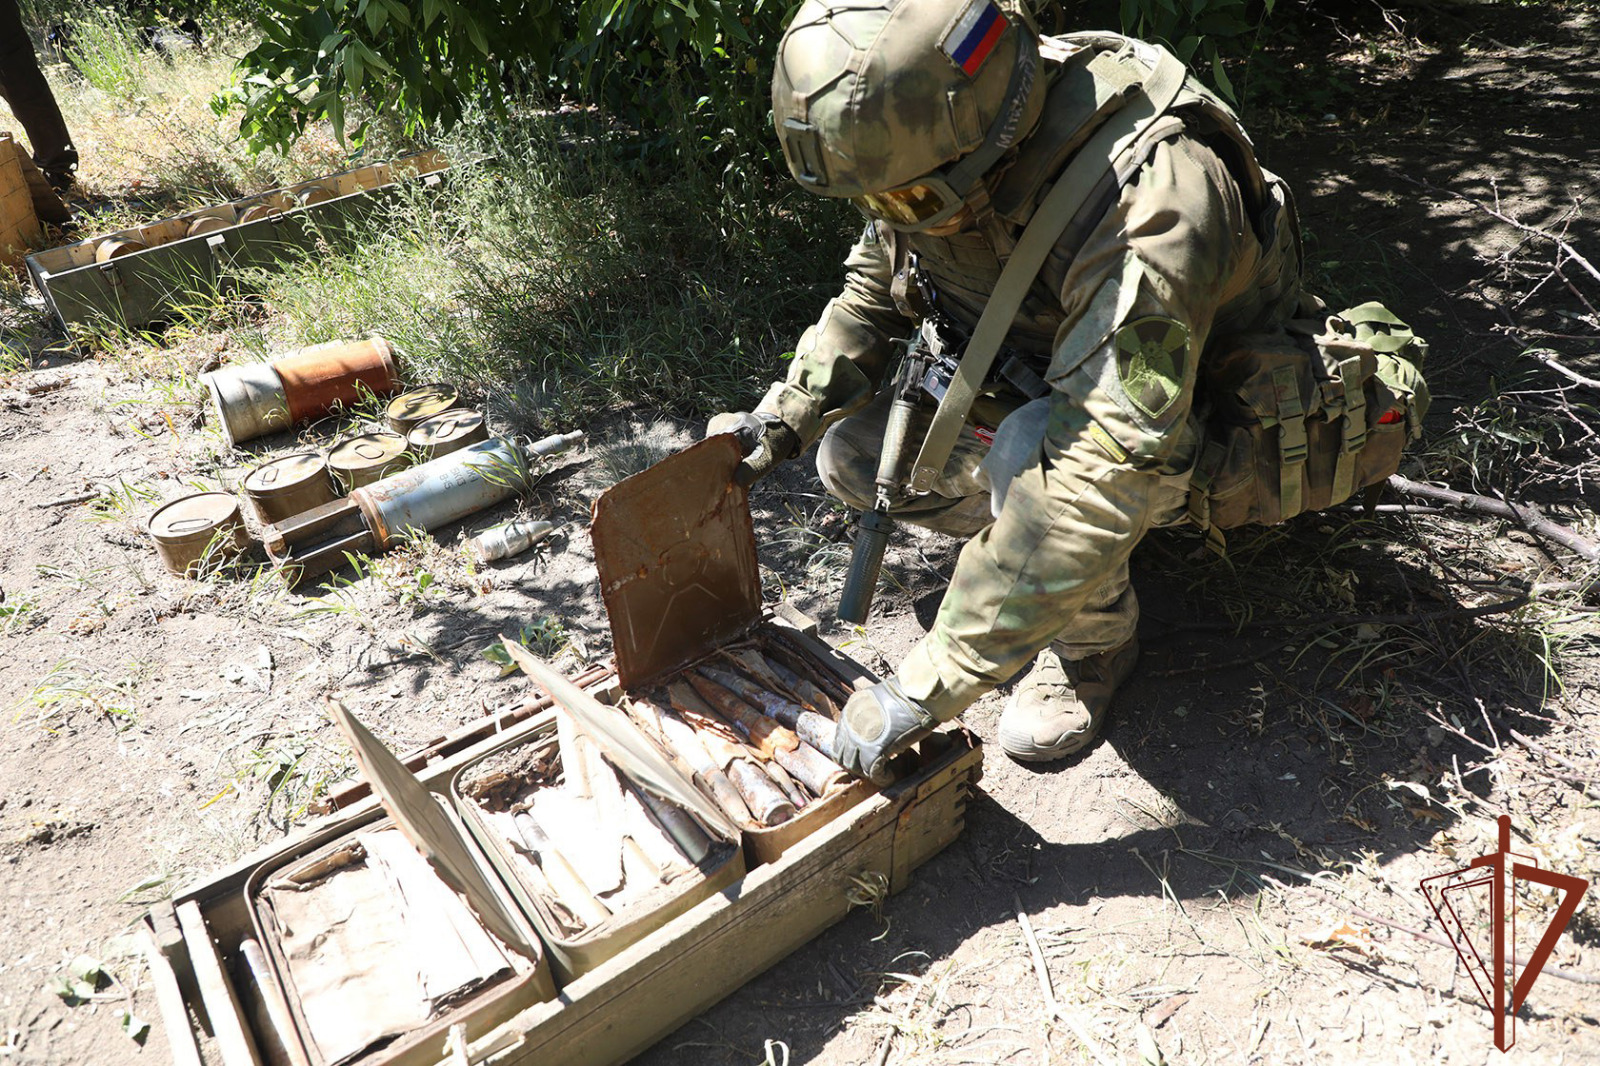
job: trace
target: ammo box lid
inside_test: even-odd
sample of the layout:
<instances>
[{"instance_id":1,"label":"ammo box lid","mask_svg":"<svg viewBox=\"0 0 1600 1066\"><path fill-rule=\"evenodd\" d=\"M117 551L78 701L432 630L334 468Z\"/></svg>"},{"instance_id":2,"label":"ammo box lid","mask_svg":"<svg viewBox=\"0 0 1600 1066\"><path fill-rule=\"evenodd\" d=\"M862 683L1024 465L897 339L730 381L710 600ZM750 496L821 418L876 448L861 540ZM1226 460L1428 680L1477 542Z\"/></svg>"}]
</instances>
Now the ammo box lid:
<instances>
[{"instance_id":1,"label":"ammo box lid","mask_svg":"<svg viewBox=\"0 0 1600 1066\"><path fill-rule=\"evenodd\" d=\"M732 479L743 454L734 435L724 434L706 439L613 486L594 503L591 533L602 593L612 632L618 678L625 690L643 684L706 654L741 635L761 617L760 583L756 547L747 491Z\"/></svg>"}]
</instances>

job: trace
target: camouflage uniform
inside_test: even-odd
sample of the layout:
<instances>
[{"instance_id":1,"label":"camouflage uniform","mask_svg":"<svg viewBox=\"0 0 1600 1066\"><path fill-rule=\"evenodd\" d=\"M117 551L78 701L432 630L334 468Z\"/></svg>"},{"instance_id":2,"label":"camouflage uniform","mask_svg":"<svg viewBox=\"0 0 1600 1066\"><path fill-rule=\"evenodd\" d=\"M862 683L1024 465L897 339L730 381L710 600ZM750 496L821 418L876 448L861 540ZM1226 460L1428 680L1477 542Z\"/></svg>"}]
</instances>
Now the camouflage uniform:
<instances>
[{"instance_id":1,"label":"camouflage uniform","mask_svg":"<svg viewBox=\"0 0 1600 1066\"><path fill-rule=\"evenodd\" d=\"M1035 280L995 365L1015 354L1047 386L1036 400L1005 379L985 388L932 495L902 502L898 516L953 535L969 537L934 625L895 675L905 694L943 721L1013 675L1054 638L1072 659L1117 647L1133 635L1138 609L1127 575L1128 557L1147 530L1180 520L1198 445L1194 392L1198 362L1219 337L1271 327L1293 316L1299 293L1298 235L1288 199L1277 180L1260 170L1232 113L1192 80L1140 144L1126 174L1104 192L1103 212L1084 234L1067 230ZM817 468L828 490L856 507L870 506L886 403L875 395L890 370L896 342L917 327L911 259L931 283L940 312L969 331L982 311L1008 253L1044 192L1125 85L1138 83L1150 65L1146 47L1118 38L1073 35L1066 47L1046 41L1044 114L990 182L994 213L982 226L940 238L871 221L848 257L845 287L800 341L786 381L774 384L757 411L783 419L804 446L822 437ZM900 140L918 137L917 115L901 115ZM979 437L978 427L999 430L993 453Z\"/></svg>"}]
</instances>

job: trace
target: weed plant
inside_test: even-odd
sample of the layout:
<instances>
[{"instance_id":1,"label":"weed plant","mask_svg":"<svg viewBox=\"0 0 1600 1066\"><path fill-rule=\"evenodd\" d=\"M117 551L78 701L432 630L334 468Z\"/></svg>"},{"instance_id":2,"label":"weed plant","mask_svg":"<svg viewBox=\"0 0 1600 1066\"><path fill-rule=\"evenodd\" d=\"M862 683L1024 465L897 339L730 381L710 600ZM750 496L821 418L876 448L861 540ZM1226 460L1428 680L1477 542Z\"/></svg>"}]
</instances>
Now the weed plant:
<instances>
[{"instance_id":1,"label":"weed plant","mask_svg":"<svg viewBox=\"0 0 1600 1066\"><path fill-rule=\"evenodd\" d=\"M839 205L816 201L750 163L650 165L640 161L635 136L592 115L529 110L508 121L475 120L448 146L454 159L479 161L459 167L442 195L407 197L380 222L377 235L347 255L312 256L290 270L256 278L274 315L275 345L283 348L377 329L400 346L409 380L447 380L475 391L519 430L539 424L577 424L604 409L639 406L693 415L754 404L764 383L782 375L782 358L834 289L856 224Z\"/></svg>"}]
</instances>

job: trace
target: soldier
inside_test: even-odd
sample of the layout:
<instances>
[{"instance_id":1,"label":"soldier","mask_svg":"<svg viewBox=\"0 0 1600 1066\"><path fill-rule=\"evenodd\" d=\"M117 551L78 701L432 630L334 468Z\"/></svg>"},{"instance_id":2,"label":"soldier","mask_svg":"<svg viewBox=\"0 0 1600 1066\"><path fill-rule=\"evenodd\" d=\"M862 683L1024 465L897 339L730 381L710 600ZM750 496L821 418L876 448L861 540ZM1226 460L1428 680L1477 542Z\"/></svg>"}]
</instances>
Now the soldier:
<instances>
[{"instance_id":1,"label":"soldier","mask_svg":"<svg viewBox=\"0 0 1600 1066\"><path fill-rule=\"evenodd\" d=\"M0 0L0 94L21 123L31 145L34 161L54 188L62 191L71 185L78 162L78 155L49 85L39 66L30 38L23 26L17 0Z\"/></svg>"},{"instance_id":2,"label":"soldier","mask_svg":"<svg viewBox=\"0 0 1600 1066\"><path fill-rule=\"evenodd\" d=\"M793 177L816 195L849 198L869 220L846 262L845 287L800 340L786 380L774 384L754 412L717 415L707 432L736 432L748 452L739 477L750 483L821 438L816 465L828 491L856 508L870 508L889 395L880 393L897 343L930 319L957 331L972 331L1041 200L1086 152L1091 186L1027 287L1000 353L929 493L901 498L893 514L967 541L932 629L885 681L851 697L833 755L851 771L882 780L887 759L1034 661L1001 715L999 743L1013 759L1049 762L1080 750L1097 735L1115 692L1135 668L1138 604L1128 578L1129 555L1148 530L1181 521L1200 440L1193 400L1198 364L1222 337L1272 328L1293 316L1300 292L1297 222L1282 182L1260 168L1236 116L1160 48L1107 33L1041 38L1023 16L990 0L887 0L849 5L805 0L780 43L773 86L774 120ZM1095 136L1135 117L1130 136ZM925 409L911 437L918 440L932 417Z\"/></svg>"}]
</instances>

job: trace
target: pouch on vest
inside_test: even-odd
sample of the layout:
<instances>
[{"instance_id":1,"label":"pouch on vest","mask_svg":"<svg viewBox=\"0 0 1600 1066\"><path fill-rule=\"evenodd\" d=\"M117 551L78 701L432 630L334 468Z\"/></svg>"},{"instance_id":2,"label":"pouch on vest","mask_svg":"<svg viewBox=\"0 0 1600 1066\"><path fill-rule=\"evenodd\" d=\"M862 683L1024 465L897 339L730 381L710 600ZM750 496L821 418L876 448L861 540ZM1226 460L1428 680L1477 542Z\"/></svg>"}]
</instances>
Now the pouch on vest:
<instances>
[{"instance_id":1,"label":"pouch on vest","mask_svg":"<svg viewBox=\"0 0 1600 1066\"><path fill-rule=\"evenodd\" d=\"M1279 332L1239 336L1207 358L1200 370L1202 394L1209 406L1204 422L1204 442L1190 488L1189 516L1198 527L1212 532L1253 523L1268 525L1343 502L1362 489L1380 483L1397 471L1404 445L1418 437L1430 397L1420 369L1428 345L1380 303L1370 302L1326 318L1321 333L1314 321L1295 319Z\"/></svg>"}]
</instances>

